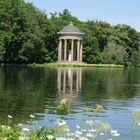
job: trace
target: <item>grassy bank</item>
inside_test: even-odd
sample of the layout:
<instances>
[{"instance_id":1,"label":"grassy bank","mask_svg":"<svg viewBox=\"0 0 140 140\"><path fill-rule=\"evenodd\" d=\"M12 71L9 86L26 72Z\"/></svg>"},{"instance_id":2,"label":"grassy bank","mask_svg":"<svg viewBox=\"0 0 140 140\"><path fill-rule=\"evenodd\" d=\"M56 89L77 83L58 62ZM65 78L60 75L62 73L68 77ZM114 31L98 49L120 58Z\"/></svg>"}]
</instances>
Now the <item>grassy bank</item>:
<instances>
[{"instance_id":1,"label":"grassy bank","mask_svg":"<svg viewBox=\"0 0 140 140\"><path fill-rule=\"evenodd\" d=\"M27 66L36 67L60 67L58 66L63 67L102 67L117 68L123 68L124 66L123 65L109 64L89 64L83 63L79 64L75 63L51 63L37 64L33 63L35 64L30 64Z\"/></svg>"}]
</instances>

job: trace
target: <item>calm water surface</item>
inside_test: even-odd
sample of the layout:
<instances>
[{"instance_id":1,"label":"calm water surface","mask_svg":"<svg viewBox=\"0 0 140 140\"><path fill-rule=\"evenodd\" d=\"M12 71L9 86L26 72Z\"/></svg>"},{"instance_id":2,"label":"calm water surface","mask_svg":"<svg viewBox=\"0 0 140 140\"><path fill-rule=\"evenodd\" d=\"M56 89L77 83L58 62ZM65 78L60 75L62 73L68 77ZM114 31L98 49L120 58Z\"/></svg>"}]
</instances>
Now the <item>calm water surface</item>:
<instances>
[{"instance_id":1,"label":"calm water surface","mask_svg":"<svg viewBox=\"0 0 140 140\"><path fill-rule=\"evenodd\" d=\"M97 104L101 104L104 108L104 112L97 115L94 115L94 119L104 121L109 123L112 125L113 129L117 129L121 135L115 140L140 140L140 129L134 132L132 130L133 122L132 117L132 113L140 107L140 69L126 69L104 68L41 68L14 67L1 67L0 70L0 124L7 124L7 115L9 114L13 116L13 122L16 126L19 123L28 124L26 122L30 120L29 114L34 114L36 118L35 122L37 126L42 126L47 125L54 126L54 121L59 118L63 118L67 121L71 128L75 126L77 122L87 120L92 117L92 113L88 113L83 111L86 106L93 107ZM56 112L56 103L61 99L66 97L70 100L70 107L71 113L68 115L58 115Z\"/></svg>"}]
</instances>

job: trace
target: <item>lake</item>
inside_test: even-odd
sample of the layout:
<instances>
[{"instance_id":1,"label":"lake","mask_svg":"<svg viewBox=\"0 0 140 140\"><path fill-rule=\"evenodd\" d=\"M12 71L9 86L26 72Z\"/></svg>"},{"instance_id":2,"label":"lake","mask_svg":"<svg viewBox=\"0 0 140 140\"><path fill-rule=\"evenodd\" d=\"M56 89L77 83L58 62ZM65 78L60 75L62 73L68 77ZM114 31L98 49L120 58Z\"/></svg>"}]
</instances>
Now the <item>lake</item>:
<instances>
[{"instance_id":1,"label":"lake","mask_svg":"<svg viewBox=\"0 0 140 140\"><path fill-rule=\"evenodd\" d=\"M132 131L133 125L132 113L136 110L140 108L140 69L136 68L127 69L123 68L77 68L75 67L71 68L67 67L49 68L40 68L18 67L0 67L0 124L7 124L7 115L13 115L13 124L17 125L21 123L26 126L28 126L28 122L30 119L30 114L34 114L36 119L34 122L37 127L46 125L54 127L55 126L54 121L59 118L62 118L68 122L71 129L79 122L84 122L84 121L92 118L96 120L104 121L110 124L114 129L119 131L120 134L121 135L114 140L140 140L140 129L135 130L137 131ZM70 105L70 114L66 115L58 115L56 111L56 106L57 102L64 98L68 98ZM95 114L94 116L92 112L85 112L84 109L86 107L94 107L98 104L102 105L104 109L103 113Z\"/></svg>"}]
</instances>

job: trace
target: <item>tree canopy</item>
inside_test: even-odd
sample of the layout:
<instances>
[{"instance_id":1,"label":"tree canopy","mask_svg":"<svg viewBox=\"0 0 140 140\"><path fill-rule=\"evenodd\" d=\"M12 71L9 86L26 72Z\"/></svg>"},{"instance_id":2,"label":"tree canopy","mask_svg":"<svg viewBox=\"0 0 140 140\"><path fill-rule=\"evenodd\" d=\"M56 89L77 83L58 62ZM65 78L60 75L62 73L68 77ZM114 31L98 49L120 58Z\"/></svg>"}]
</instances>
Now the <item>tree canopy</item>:
<instances>
[{"instance_id":1,"label":"tree canopy","mask_svg":"<svg viewBox=\"0 0 140 140\"><path fill-rule=\"evenodd\" d=\"M103 21L91 20L83 22L74 16L72 16L68 9L63 9L65 10L59 13L55 12L50 14L52 17L48 18L46 13L38 9L31 3L27 3L22 0L0 0L0 63L42 63L55 62L57 59L57 55L58 37L57 32L67 25L68 25L71 20L81 31L85 33L84 37L83 54L83 61L87 63L105 63L112 64L110 63L128 65L140 66L140 33L130 26L124 24L120 24L113 26L108 23Z\"/></svg>"}]
</instances>

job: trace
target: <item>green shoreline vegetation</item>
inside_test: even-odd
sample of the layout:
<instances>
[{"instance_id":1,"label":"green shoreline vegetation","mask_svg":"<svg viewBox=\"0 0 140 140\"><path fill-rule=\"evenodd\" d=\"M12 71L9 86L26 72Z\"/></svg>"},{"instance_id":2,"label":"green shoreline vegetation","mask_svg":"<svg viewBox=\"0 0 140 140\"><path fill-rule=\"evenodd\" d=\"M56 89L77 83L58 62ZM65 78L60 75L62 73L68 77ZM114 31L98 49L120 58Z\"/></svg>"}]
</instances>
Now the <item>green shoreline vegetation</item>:
<instances>
[{"instance_id":1,"label":"green shoreline vegetation","mask_svg":"<svg viewBox=\"0 0 140 140\"><path fill-rule=\"evenodd\" d=\"M57 33L71 22L76 26L84 33L83 44L83 62L89 64L102 64L115 64L127 66L140 66L140 33L130 26L123 24L118 24L113 26L108 23L104 21L95 20L81 21L76 17L71 14L68 9L64 9L64 11L57 13L58 12L50 13L50 18L48 18L48 14L35 7L32 3L25 2L24 0L0 0L0 63L7 64L19 64L42 63L54 63L57 61L58 43L58 37Z\"/></svg>"},{"instance_id":2,"label":"green shoreline vegetation","mask_svg":"<svg viewBox=\"0 0 140 140\"><path fill-rule=\"evenodd\" d=\"M122 65L108 64L85 64L87 63L78 64L74 63L76 64L72 63L50 63L38 64L32 63L34 64L28 64L29 67L102 67L106 68L104 67L109 68L124 68L124 66Z\"/></svg>"}]
</instances>

